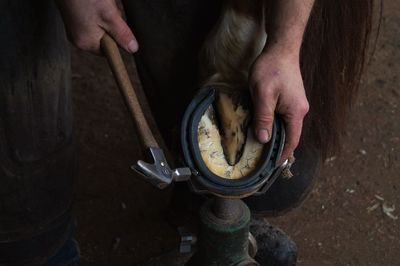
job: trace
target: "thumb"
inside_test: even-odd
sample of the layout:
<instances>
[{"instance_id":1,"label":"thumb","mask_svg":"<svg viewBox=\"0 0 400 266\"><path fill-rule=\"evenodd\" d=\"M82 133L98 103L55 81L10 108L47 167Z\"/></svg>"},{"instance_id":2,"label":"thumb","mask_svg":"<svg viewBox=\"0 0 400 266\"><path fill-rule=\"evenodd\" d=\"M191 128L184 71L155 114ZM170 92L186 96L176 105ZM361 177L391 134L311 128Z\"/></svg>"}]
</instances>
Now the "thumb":
<instances>
[{"instance_id":1,"label":"thumb","mask_svg":"<svg viewBox=\"0 0 400 266\"><path fill-rule=\"evenodd\" d=\"M129 27L120 15L117 15L107 23L104 28L122 48L131 53L135 53L138 49L138 43L130 28Z\"/></svg>"},{"instance_id":2,"label":"thumb","mask_svg":"<svg viewBox=\"0 0 400 266\"><path fill-rule=\"evenodd\" d=\"M272 131L273 124L274 118L274 113L276 105L276 99L273 95L269 95L265 93L261 93L261 97L257 97L257 93L253 94L254 113L253 122L254 126L255 134L257 138L260 143L267 143L270 139Z\"/></svg>"}]
</instances>

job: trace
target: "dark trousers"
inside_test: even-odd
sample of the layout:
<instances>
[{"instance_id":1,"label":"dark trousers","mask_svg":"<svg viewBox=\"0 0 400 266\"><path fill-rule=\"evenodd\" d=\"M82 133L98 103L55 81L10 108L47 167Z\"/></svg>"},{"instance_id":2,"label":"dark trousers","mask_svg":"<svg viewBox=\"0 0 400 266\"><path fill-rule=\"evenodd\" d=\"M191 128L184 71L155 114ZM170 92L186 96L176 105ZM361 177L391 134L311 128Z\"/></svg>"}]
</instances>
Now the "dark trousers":
<instances>
[{"instance_id":1,"label":"dark trousers","mask_svg":"<svg viewBox=\"0 0 400 266\"><path fill-rule=\"evenodd\" d=\"M70 88L70 58L63 25L53 0L0 0L0 167L0 265L37 265L54 254L65 242L69 234L71 224L70 211L72 196L73 177L76 171L76 162Z\"/></svg>"}]
</instances>

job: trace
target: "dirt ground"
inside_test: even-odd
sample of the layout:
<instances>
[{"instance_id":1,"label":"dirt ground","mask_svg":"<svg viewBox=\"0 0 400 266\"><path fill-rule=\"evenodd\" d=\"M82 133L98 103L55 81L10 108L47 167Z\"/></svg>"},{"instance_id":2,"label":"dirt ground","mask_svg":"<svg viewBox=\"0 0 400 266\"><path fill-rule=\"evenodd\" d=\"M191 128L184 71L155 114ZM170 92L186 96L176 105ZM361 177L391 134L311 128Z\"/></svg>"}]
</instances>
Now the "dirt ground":
<instances>
[{"instance_id":1,"label":"dirt ground","mask_svg":"<svg viewBox=\"0 0 400 266\"><path fill-rule=\"evenodd\" d=\"M375 53L364 76L361 92L353 113L344 143L344 148L341 155L329 159L323 166L314 190L301 207L281 217L268 219L271 223L283 229L297 242L299 249L299 265L376 265L391 266L400 265L400 219L396 219L400 214L400 128L399 119L400 89L400 1L385 1L380 34ZM170 191L159 191L139 179L128 167L140 157L137 138L111 74L104 59L73 50L73 82L75 110L80 149L80 173L77 184L75 204L75 212L78 222L78 238L81 249L81 265L136 265L152 257L175 248L178 242L176 230L166 222L165 215ZM392 206L399 208L390 213Z\"/></svg>"}]
</instances>

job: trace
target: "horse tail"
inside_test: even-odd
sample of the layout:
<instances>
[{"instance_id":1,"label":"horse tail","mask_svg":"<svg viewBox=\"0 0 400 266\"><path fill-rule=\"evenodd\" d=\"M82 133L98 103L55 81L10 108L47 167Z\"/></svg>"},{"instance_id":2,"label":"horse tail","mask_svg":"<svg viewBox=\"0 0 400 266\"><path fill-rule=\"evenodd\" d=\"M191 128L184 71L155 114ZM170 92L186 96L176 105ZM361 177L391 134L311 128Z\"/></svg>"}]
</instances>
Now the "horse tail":
<instances>
[{"instance_id":1,"label":"horse tail","mask_svg":"<svg viewBox=\"0 0 400 266\"><path fill-rule=\"evenodd\" d=\"M341 136L344 132L351 106L356 96L360 83L361 75L365 65L372 25L374 4L374 0L338 0L334 1L328 0L316 0L305 31L300 57L301 69L305 87L310 106L310 111L305 121L303 138L306 143L315 146L321 153L323 157L338 151Z\"/></svg>"}]
</instances>

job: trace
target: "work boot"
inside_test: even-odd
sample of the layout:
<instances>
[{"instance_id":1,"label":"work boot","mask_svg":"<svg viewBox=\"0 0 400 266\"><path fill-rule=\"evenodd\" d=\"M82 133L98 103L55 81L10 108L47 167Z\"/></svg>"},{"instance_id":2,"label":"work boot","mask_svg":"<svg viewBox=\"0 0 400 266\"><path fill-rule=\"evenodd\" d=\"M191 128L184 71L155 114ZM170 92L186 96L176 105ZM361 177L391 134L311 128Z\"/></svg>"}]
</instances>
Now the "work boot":
<instances>
[{"instance_id":1,"label":"work boot","mask_svg":"<svg viewBox=\"0 0 400 266\"><path fill-rule=\"evenodd\" d=\"M250 226L250 231L255 238L258 246L258 250L256 254L255 259L261 266L292 266L296 265L297 257L297 246L295 242L287 235L281 230L272 226L264 219L252 219Z\"/></svg>"}]
</instances>

